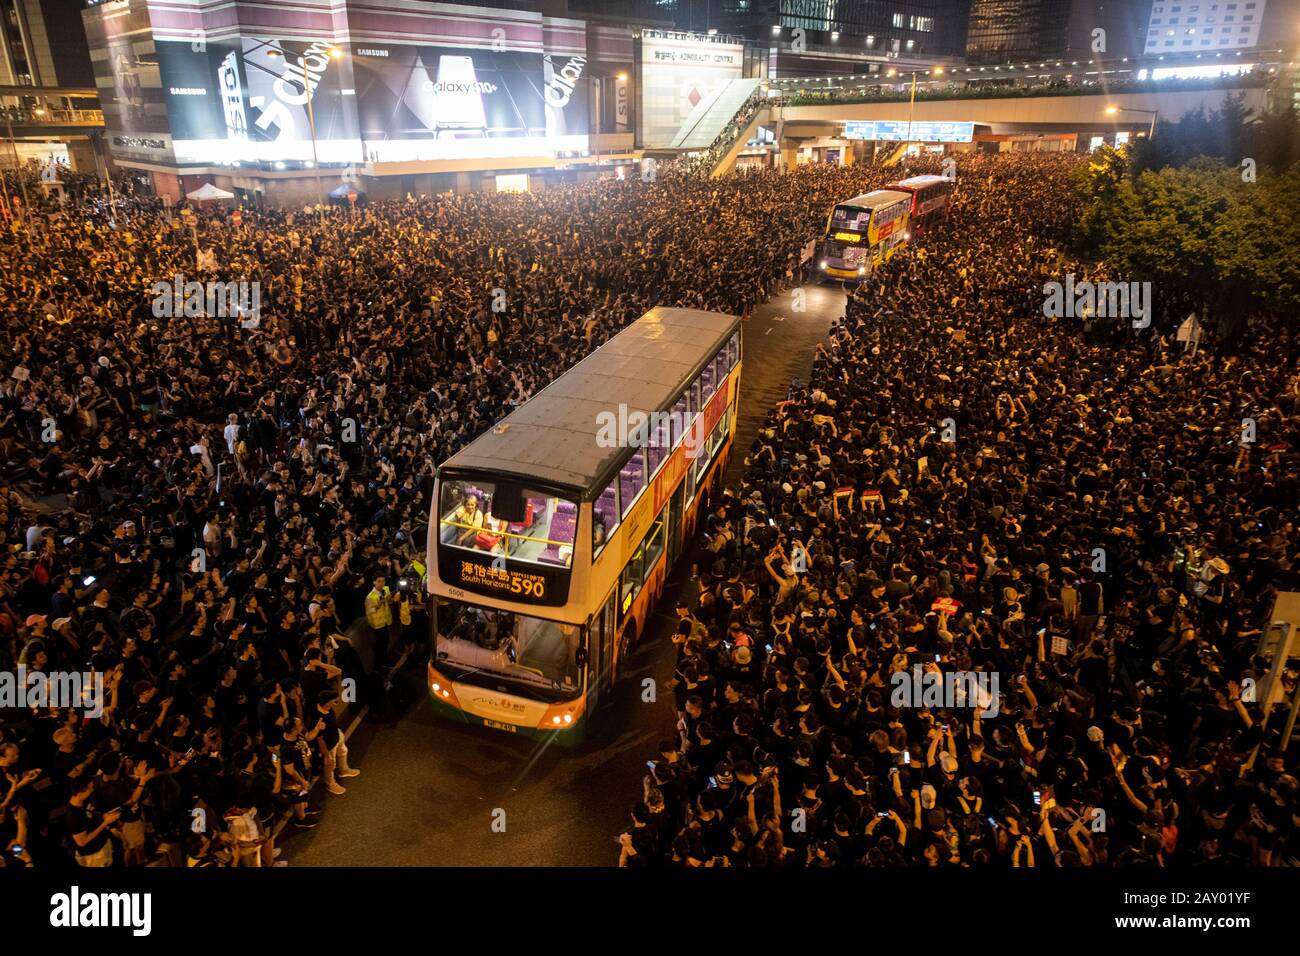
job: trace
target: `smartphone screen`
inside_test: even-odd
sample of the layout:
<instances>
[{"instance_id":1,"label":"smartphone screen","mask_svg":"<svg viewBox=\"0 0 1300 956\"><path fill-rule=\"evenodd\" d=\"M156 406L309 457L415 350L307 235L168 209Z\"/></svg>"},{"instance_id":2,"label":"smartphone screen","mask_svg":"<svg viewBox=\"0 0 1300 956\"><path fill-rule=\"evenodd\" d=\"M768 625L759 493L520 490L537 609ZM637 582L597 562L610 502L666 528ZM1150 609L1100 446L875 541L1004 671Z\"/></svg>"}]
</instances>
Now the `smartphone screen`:
<instances>
[{"instance_id":1,"label":"smartphone screen","mask_svg":"<svg viewBox=\"0 0 1300 956\"><path fill-rule=\"evenodd\" d=\"M1035 805L1037 806L1041 805L1041 791L1035 790L1033 793L1033 800Z\"/></svg>"},{"instance_id":2,"label":"smartphone screen","mask_svg":"<svg viewBox=\"0 0 1300 956\"><path fill-rule=\"evenodd\" d=\"M904 765L910 765L911 761L910 751L906 750L903 753L903 761Z\"/></svg>"}]
</instances>

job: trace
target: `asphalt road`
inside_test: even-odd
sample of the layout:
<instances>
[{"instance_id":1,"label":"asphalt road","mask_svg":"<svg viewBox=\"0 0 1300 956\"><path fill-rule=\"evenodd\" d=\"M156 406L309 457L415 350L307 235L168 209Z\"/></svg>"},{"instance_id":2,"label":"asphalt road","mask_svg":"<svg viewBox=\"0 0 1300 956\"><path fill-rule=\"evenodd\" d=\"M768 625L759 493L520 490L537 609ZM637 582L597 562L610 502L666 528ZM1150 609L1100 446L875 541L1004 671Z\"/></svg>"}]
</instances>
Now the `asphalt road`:
<instances>
[{"instance_id":1,"label":"asphalt road","mask_svg":"<svg viewBox=\"0 0 1300 956\"><path fill-rule=\"evenodd\" d=\"M672 677L673 655L667 636L673 626L671 592L685 584L691 569L683 562L620 686L596 744L576 754L507 734L435 718L428 702L423 667L411 668L402 680L411 704L395 723L362 722L349 740L350 761L363 775L345 782L348 793L337 797L314 791L326 803L319 827L309 831L286 830L280 844L292 866L379 866L608 866L617 862L616 835L626 827L630 805L639 797L646 760L653 758L658 740L672 732L672 692L662 691L654 703L641 702L642 678L653 677L660 688ZM806 286L804 312L793 312L791 294L778 295L752 314L744 333L744 364L737 435L727 478L736 481L746 452L769 408L785 397L792 376L807 380L816 346L825 339L830 322L843 314L844 294L836 287Z\"/></svg>"}]
</instances>

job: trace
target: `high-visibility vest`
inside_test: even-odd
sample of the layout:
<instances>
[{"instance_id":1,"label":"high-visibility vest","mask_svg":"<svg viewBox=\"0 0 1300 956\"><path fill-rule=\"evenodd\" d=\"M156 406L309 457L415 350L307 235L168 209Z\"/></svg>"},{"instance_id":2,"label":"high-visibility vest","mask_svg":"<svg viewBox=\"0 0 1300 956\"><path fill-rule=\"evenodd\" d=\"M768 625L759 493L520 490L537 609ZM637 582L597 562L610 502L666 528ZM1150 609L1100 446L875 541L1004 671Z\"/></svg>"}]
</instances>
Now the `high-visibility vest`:
<instances>
[{"instance_id":1,"label":"high-visibility vest","mask_svg":"<svg viewBox=\"0 0 1300 956\"><path fill-rule=\"evenodd\" d=\"M371 627L376 629L389 626L392 622L391 606L388 601L390 590L386 585L381 593L373 588L366 597L365 602L366 617Z\"/></svg>"}]
</instances>

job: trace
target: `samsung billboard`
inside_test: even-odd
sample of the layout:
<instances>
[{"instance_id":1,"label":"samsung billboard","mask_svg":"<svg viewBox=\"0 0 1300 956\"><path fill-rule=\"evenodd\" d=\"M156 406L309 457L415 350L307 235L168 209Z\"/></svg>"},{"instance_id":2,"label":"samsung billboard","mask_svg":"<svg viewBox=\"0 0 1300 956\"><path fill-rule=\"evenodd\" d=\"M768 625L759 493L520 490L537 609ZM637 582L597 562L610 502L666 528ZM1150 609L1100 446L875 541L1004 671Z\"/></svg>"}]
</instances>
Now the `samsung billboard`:
<instances>
[{"instance_id":1,"label":"samsung billboard","mask_svg":"<svg viewBox=\"0 0 1300 956\"><path fill-rule=\"evenodd\" d=\"M323 163L355 163L362 159L347 61L327 44L247 37L236 38L197 44L181 41L157 41L157 51L176 162L183 164L313 160L313 125L316 157Z\"/></svg>"},{"instance_id":2,"label":"samsung billboard","mask_svg":"<svg viewBox=\"0 0 1300 956\"><path fill-rule=\"evenodd\" d=\"M490 50L443 46L373 45L357 50L353 58L360 129L367 162L393 162L538 155L560 152L586 152L588 145L588 82L585 78L585 56L553 56L536 51Z\"/></svg>"},{"instance_id":3,"label":"samsung billboard","mask_svg":"<svg viewBox=\"0 0 1300 956\"><path fill-rule=\"evenodd\" d=\"M307 162L315 158L322 163L398 162L547 155L559 152L585 152L588 147L588 98L584 56L552 56L536 51L497 51L477 48L365 43L351 52L327 43L241 37L198 44L182 41L157 41L157 58L175 158L178 164L289 161Z\"/></svg>"}]
</instances>

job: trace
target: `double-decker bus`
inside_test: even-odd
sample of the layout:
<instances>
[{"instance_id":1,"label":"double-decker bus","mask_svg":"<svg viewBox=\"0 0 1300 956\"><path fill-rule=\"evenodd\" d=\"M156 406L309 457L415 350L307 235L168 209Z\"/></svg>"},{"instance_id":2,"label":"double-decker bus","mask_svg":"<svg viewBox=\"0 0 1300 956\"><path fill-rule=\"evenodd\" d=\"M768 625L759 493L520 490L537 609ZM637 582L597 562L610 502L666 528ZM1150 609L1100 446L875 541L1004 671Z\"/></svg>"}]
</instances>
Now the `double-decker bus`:
<instances>
[{"instance_id":1,"label":"double-decker bus","mask_svg":"<svg viewBox=\"0 0 1300 956\"><path fill-rule=\"evenodd\" d=\"M734 434L741 367L740 320L734 316L689 309L656 307L635 321L437 468L428 535L428 584L433 645L428 668L429 689L437 711L461 720L569 744L579 743L638 637L646 630L654 605L722 474Z\"/></svg>"},{"instance_id":2,"label":"double-decker bus","mask_svg":"<svg viewBox=\"0 0 1300 956\"><path fill-rule=\"evenodd\" d=\"M912 193L882 188L836 205L829 216L818 263L820 273L825 277L843 280L860 280L892 256L896 248L907 240Z\"/></svg>"},{"instance_id":3,"label":"double-decker bus","mask_svg":"<svg viewBox=\"0 0 1300 956\"><path fill-rule=\"evenodd\" d=\"M948 177L936 175L920 175L888 184L887 189L910 193L912 198L909 214L909 237L919 237L942 222L947 216L953 183Z\"/></svg>"}]
</instances>

